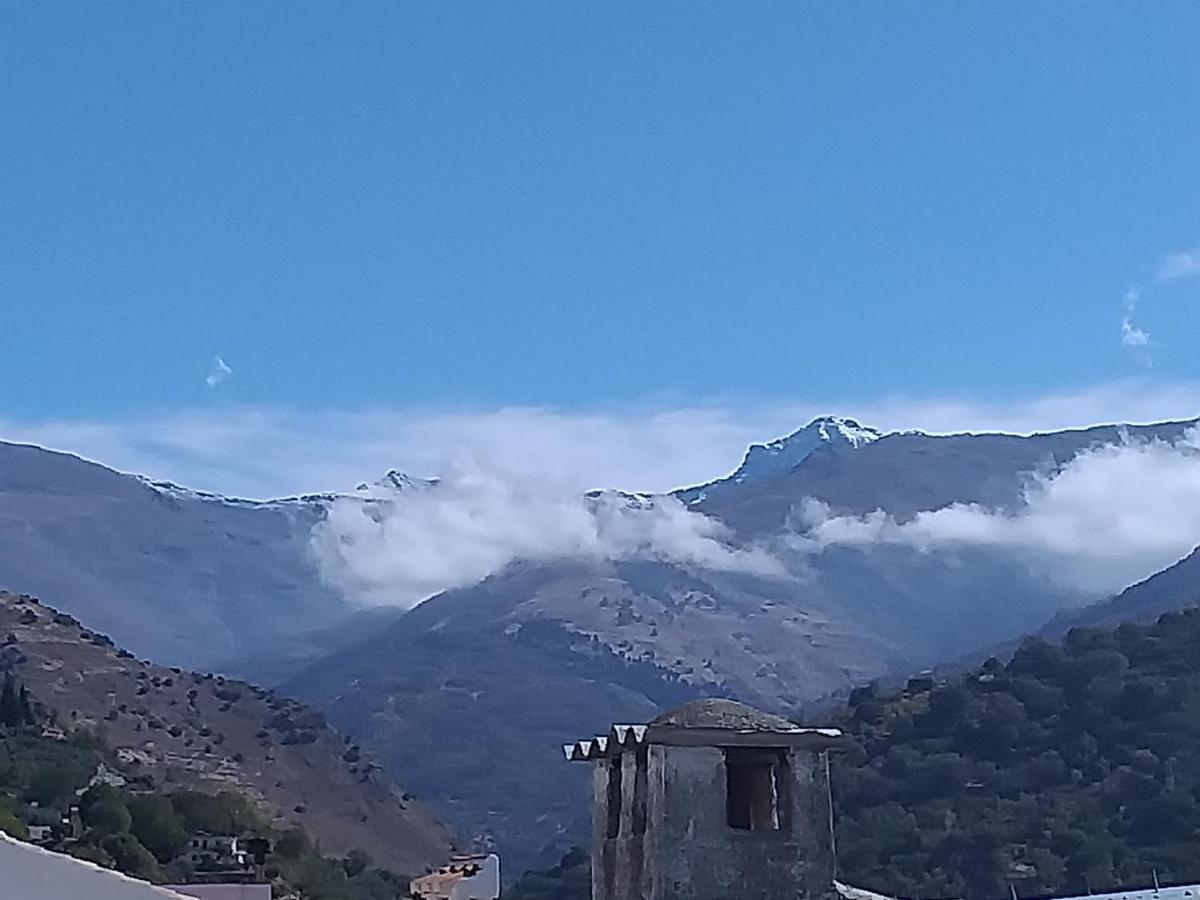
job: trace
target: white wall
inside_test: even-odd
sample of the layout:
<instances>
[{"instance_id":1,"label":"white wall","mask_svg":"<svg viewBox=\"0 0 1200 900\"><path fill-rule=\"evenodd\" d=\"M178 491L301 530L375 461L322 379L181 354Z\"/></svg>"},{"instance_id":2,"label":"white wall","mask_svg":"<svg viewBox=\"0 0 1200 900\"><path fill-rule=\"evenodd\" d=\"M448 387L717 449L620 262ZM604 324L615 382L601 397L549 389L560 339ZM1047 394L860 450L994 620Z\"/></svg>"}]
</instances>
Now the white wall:
<instances>
[{"instance_id":1,"label":"white wall","mask_svg":"<svg viewBox=\"0 0 1200 900\"><path fill-rule=\"evenodd\" d=\"M271 886L267 884L224 884L204 885L195 884L191 885L173 885L169 887L181 894L201 900L272 900Z\"/></svg>"},{"instance_id":2,"label":"white wall","mask_svg":"<svg viewBox=\"0 0 1200 900\"><path fill-rule=\"evenodd\" d=\"M483 863L480 872L473 876L460 880L454 887L451 894L452 900L496 900L500 895L500 882L499 859L495 854L489 854Z\"/></svg>"},{"instance_id":3,"label":"white wall","mask_svg":"<svg viewBox=\"0 0 1200 900\"><path fill-rule=\"evenodd\" d=\"M182 894L116 873L65 855L50 852L0 833L0 896L6 900L107 900L188 900Z\"/></svg>"}]
</instances>

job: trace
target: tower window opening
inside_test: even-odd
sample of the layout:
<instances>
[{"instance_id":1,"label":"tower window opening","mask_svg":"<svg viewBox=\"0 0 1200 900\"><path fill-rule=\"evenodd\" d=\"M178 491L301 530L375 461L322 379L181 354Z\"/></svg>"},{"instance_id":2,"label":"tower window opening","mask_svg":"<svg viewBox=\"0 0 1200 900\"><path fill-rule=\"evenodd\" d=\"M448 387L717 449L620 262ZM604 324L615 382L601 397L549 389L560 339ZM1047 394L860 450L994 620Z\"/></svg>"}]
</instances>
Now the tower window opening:
<instances>
[{"instance_id":1,"label":"tower window opening","mask_svg":"<svg viewBox=\"0 0 1200 900\"><path fill-rule=\"evenodd\" d=\"M782 752L730 748L725 754L727 790L727 820L730 827L737 830L758 831L777 831L786 828L786 754Z\"/></svg>"}]
</instances>

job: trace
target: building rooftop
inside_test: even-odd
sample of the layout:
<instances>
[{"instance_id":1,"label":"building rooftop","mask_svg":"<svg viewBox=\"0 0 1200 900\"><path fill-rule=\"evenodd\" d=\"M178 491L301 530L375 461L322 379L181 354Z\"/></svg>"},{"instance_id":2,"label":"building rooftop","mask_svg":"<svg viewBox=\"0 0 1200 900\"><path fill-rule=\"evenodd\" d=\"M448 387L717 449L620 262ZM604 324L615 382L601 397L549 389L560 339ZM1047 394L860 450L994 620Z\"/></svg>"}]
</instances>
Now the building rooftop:
<instances>
[{"instance_id":1,"label":"building rooftop","mask_svg":"<svg viewBox=\"0 0 1200 900\"><path fill-rule=\"evenodd\" d=\"M840 730L832 728L805 728L780 717L731 700L710 698L692 701L678 708L662 714L647 725L613 725L608 733L563 745L564 754L568 761L588 761L619 756L623 750L650 744L685 746L726 746L793 747L820 750L838 745L842 737Z\"/></svg>"},{"instance_id":2,"label":"building rooftop","mask_svg":"<svg viewBox=\"0 0 1200 900\"><path fill-rule=\"evenodd\" d=\"M190 900L183 894L136 879L63 854L55 853L15 839L0 832L0 873L4 874L0 893L3 897L24 900L60 900L71 897L92 900Z\"/></svg>"},{"instance_id":3,"label":"building rooftop","mask_svg":"<svg viewBox=\"0 0 1200 900\"><path fill-rule=\"evenodd\" d=\"M707 698L695 700L660 715L651 722L652 726L692 729L718 729L745 732L792 732L800 727L782 717L761 711L739 702L726 699Z\"/></svg>"}]
</instances>

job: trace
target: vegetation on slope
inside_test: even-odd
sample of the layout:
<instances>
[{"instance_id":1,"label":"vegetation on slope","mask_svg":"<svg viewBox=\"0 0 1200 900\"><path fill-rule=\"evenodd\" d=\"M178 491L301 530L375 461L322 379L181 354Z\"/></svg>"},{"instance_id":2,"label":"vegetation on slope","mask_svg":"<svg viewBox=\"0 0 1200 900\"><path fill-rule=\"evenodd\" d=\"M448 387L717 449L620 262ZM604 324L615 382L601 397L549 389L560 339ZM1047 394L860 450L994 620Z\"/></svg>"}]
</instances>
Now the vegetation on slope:
<instances>
[{"instance_id":1,"label":"vegetation on slope","mask_svg":"<svg viewBox=\"0 0 1200 900\"><path fill-rule=\"evenodd\" d=\"M48 719L44 710L29 702L25 688L8 673L0 697L0 831L28 841L33 827L49 826L54 836L43 841L56 849L139 878L159 883L205 880L204 865L192 866L184 852L191 836L203 833L265 838L273 848L264 873L273 880L277 896L294 896L308 900L388 900L407 895L407 879L372 867L364 853L352 852L344 858L325 858L303 829L273 823L250 799L235 791L225 790L215 796L185 789L157 787L144 776L128 770L100 739L88 732L61 733Z\"/></svg>"},{"instance_id":2,"label":"vegetation on slope","mask_svg":"<svg viewBox=\"0 0 1200 900\"><path fill-rule=\"evenodd\" d=\"M883 697L870 687L854 692L842 724L854 740L851 749L834 764L842 877L865 887L908 896L999 897L1015 887L1019 894L1084 893L1152 883L1155 872L1162 881L1200 881L1200 609L1163 615L1154 625L1123 624L1115 629L1075 629L1059 645L1032 638L1021 645L1007 665L993 658L977 670L942 684L915 678L904 691Z\"/></svg>"},{"instance_id":3,"label":"vegetation on slope","mask_svg":"<svg viewBox=\"0 0 1200 900\"><path fill-rule=\"evenodd\" d=\"M894 896L988 898L1089 893L1161 883L1200 881L1200 609L1163 615L1155 624L1123 624L1114 629L1075 629L1059 644L1033 638L1024 642L1007 665L993 658L974 671L946 681L914 677L903 690L885 694L875 687L856 689L837 723L851 736L848 748L833 760L840 879ZM528 874L507 896L513 900L587 900L587 862L578 852L553 869Z\"/></svg>"},{"instance_id":4,"label":"vegetation on slope","mask_svg":"<svg viewBox=\"0 0 1200 900\"><path fill-rule=\"evenodd\" d=\"M322 714L278 692L219 675L168 668L140 660L79 621L30 597L0 592L0 672L12 672L66 729L101 736L129 770L145 776L155 785L211 792L229 790L249 797L279 825L299 824L329 852L342 856L357 848L371 855L378 865L397 873L419 872L444 861L452 843L449 834L425 806L404 793L364 748L328 726Z\"/></svg>"}]
</instances>

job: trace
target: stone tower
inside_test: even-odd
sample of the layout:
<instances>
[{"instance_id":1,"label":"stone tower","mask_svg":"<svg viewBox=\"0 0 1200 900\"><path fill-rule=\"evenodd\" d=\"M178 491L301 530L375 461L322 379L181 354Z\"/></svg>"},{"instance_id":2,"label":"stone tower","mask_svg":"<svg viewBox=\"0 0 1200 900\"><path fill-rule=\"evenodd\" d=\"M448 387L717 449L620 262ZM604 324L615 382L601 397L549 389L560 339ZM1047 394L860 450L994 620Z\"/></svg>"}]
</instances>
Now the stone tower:
<instances>
[{"instance_id":1,"label":"stone tower","mask_svg":"<svg viewBox=\"0 0 1200 900\"><path fill-rule=\"evenodd\" d=\"M608 734L564 746L568 760L591 762L593 770L592 896L594 900L817 900L833 895L834 853L827 752L842 736L836 729L801 728L788 721L729 700L696 700L645 725L614 725Z\"/></svg>"}]
</instances>

